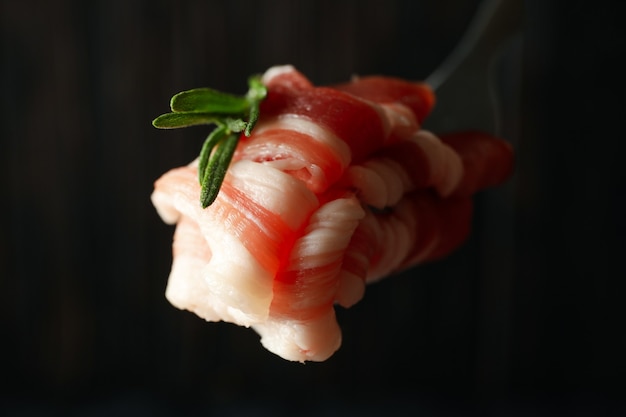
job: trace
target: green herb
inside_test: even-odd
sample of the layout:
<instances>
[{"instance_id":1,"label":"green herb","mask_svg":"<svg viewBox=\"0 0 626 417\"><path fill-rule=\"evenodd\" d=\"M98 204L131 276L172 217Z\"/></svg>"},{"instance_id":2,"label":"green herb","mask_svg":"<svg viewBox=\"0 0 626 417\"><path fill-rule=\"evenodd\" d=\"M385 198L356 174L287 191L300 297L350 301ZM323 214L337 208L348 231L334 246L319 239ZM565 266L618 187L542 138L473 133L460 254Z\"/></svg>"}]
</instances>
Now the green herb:
<instances>
[{"instance_id":1,"label":"green herb","mask_svg":"<svg viewBox=\"0 0 626 417\"><path fill-rule=\"evenodd\" d=\"M201 88L184 91L173 96L170 102L172 112L161 115L152 122L153 126L162 129L170 129L201 125L216 125L206 139L200 152L198 174L201 187L200 202L204 209L213 203L217 196L229 165L233 156L242 132L245 136L249 136L258 119L260 104L267 94L266 87L262 84L259 76L255 76L248 79L249 90L245 96L237 96L207 88Z\"/></svg>"}]
</instances>

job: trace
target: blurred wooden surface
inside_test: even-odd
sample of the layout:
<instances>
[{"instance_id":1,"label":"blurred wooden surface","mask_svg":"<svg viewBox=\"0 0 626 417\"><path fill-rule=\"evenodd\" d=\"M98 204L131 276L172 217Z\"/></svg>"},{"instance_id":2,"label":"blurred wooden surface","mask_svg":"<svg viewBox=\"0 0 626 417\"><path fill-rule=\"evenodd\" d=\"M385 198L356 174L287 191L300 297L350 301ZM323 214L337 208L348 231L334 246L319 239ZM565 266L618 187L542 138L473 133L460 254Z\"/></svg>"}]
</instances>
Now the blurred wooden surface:
<instances>
[{"instance_id":1,"label":"blurred wooden surface","mask_svg":"<svg viewBox=\"0 0 626 417\"><path fill-rule=\"evenodd\" d=\"M616 59L625 52L624 16L618 2L602 2L590 11L582 1L560 2L526 1L527 22L520 64L519 105L511 103L502 131L516 146L518 161L515 177L504 187L478 196L475 232L465 246L449 258L369 287L364 300L349 310L337 311L345 335L342 349L326 363L301 365L285 362L262 349L253 331L225 324L210 324L170 306L163 295L171 260L170 247L173 229L160 221L149 201L153 181L167 170L195 158L204 134L201 130L157 132L149 121L166 110L172 93L203 85L243 93L247 76L275 64L292 63L318 84L342 81L354 74L383 73L417 80L426 77L458 41L479 1L456 0L156 1L0 0L0 114L3 130L0 137L1 224L0 229L0 323L2 331L1 372L6 388L0 396L0 414L79 409L82 416L108 411L180 416L183 403L189 416L238 406L276 415L312 408L312 416L341 411L375 415L384 410L453 410L469 403L492 410L570 407L582 413L624 406L619 397L626 368L624 318L626 235L624 174L618 149L626 107L622 64Z\"/></svg>"}]
</instances>

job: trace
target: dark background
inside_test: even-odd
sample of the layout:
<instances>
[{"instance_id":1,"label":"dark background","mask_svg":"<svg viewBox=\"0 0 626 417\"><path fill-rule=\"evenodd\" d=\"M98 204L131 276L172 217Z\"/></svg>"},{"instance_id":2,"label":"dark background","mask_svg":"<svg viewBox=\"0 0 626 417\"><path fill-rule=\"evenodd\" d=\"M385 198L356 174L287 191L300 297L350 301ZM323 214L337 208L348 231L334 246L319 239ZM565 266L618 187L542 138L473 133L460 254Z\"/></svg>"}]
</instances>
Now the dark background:
<instances>
[{"instance_id":1,"label":"dark background","mask_svg":"<svg viewBox=\"0 0 626 417\"><path fill-rule=\"evenodd\" d=\"M475 0L255 1L0 0L0 219L1 415L169 416L230 415L511 415L625 415L626 337L625 324L626 231L622 142L626 115L624 7L618 1L526 1L523 44L515 51L520 62L507 81L516 86L501 132L517 149L516 175L503 187L478 195L474 234L465 245L451 257L368 287L364 300L349 310L337 310L345 338L341 350L325 363L291 364L263 350L254 331L222 323L208 323L170 306L163 295L171 260L170 247L173 228L161 223L149 200L153 182L161 173L194 159L206 131L157 131L149 122L167 109L169 97L179 91L204 85L243 94L247 76L277 64L292 63L318 84L344 81L354 74L382 73L416 80L425 78L442 61L462 35L479 1Z\"/></svg>"}]
</instances>

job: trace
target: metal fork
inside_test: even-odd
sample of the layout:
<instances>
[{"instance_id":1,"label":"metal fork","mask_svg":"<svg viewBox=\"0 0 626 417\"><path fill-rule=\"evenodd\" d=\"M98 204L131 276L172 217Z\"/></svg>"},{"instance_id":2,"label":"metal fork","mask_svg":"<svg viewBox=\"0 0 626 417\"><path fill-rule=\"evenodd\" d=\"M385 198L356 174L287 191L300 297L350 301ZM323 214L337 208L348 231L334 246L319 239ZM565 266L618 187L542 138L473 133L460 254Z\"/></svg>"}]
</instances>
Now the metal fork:
<instances>
[{"instance_id":1,"label":"metal fork","mask_svg":"<svg viewBox=\"0 0 626 417\"><path fill-rule=\"evenodd\" d=\"M438 133L461 130L478 129L507 139L514 147L519 139L519 106L521 71L521 42L514 42L522 39L523 11L523 0L483 0L473 20L458 45L444 62L426 81L436 91L437 101L433 112L427 119L424 127ZM514 181L509 181L507 185L482 193L475 198L478 208L474 214L482 226L474 235L480 263L480 273L475 276L476 296L476 363L480 364L476 376L476 387L478 394L487 398L502 398L507 392L511 369L510 347L512 327L511 319L515 237Z\"/></svg>"},{"instance_id":2,"label":"metal fork","mask_svg":"<svg viewBox=\"0 0 626 417\"><path fill-rule=\"evenodd\" d=\"M432 113L426 120L424 128L440 133L459 130L477 129L498 135L500 120L495 74L498 58L514 36L521 34L523 22L523 0L483 0L461 40L452 52L440 66L425 81L435 90L437 101Z\"/></svg>"}]
</instances>

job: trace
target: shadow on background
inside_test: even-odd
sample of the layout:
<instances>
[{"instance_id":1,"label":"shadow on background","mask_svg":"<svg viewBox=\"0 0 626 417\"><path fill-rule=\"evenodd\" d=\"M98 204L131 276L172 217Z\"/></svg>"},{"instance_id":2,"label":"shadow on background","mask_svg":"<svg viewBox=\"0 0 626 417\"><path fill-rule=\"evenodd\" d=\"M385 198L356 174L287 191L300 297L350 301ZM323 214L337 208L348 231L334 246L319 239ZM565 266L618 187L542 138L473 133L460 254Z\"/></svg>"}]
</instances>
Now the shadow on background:
<instances>
[{"instance_id":1,"label":"shadow on background","mask_svg":"<svg viewBox=\"0 0 626 417\"><path fill-rule=\"evenodd\" d=\"M349 310L337 310L345 341L340 351L325 363L291 364L263 350L254 331L227 324L209 324L168 304L163 295L171 260L172 228L161 223L149 200L153 181L167 170L195 159L206 132L198 128L164 132L152 128L149 121L167 110L168 99L175 92L204 85L242 94L248 76L276 64L292 63L318 84L344 81L352 75L378 73L420 80L437 67L461 36L479 1L348 0L336 1L156 1L0 0L0 78L1 96L0 177L2 192L0 239L0 321L3 333L1 415L285 415L467 415L480 409L480 415L613 415L626 412L621 396L626 362L624 323L626 232L623 172L618 145L624 135L625 101L624 66L618 58L626 50L622 8L618 2L561 2L527 1L524 39L512 61L518 80L508 87L520 101L509 102L503 121L503 135L515 144L518 161L515 175L506 186L478 195L474 233L466 245L442 262L423 266L369 287L364 300Z\"/></svg>"}]
</instances>

